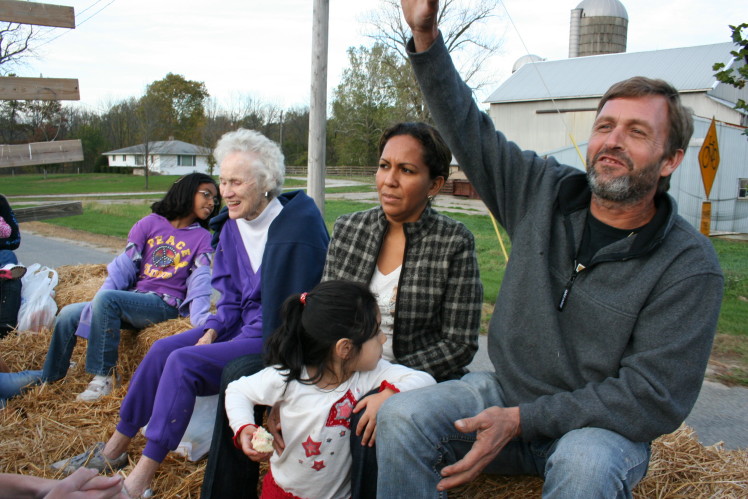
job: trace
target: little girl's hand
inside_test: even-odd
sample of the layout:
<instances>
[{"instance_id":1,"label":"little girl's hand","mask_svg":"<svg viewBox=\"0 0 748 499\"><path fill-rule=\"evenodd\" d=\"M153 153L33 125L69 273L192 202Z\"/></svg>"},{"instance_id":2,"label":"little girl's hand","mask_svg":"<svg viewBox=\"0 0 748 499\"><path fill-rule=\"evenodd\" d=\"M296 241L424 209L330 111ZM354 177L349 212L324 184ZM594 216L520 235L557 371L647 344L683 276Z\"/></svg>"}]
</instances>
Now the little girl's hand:
<instances>
[{"instance_id":1,"label":"little girl's hand","mask_svg":"<svg viewBox=\"0 0 748 499\"><path fill-rule=\"evenodd\" d=\"M247 426L242 431L239 438L242 450L249 459L256 462L268 461L274 452L261 453L253 449L251 442L253 436L257 428L253 426Z\"/></svg>"},{"instance_id":2,"label":"little girl's hand","mask_svg":"<svg viewBox=\"0 0 748 499\"><path fill-rule=\"evenodd\" d=\"M353 411L355 413L365 410L364 414L360 419L356 429L356 435L362 435L362 445L374 446L376 437L376 416L379 409L386 399L395 394L396 392L388 388L376 394L368 396L359 401Z\"/></svg>"}]
</instances>

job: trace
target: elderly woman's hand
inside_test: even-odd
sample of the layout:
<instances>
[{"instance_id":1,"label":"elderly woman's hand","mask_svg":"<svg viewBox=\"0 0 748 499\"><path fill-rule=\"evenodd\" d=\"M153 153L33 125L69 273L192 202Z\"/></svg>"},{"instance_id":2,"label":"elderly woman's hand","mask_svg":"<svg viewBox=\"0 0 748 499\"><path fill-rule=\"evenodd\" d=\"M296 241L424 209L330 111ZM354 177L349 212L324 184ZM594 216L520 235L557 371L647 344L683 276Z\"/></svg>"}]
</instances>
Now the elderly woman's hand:
<instances>
[{"instance_id":1,"label":"elderly woman's hand","mask_svg":"<svg viewBox=\"0 0 748 499\"><path fill-rule=\"evenodd\" d=\"M210 344L214 342L217 336L217 332L213 329L208 329L201 338L197 341L196 345L205 345Z\"/></svg>"}]
</instances>

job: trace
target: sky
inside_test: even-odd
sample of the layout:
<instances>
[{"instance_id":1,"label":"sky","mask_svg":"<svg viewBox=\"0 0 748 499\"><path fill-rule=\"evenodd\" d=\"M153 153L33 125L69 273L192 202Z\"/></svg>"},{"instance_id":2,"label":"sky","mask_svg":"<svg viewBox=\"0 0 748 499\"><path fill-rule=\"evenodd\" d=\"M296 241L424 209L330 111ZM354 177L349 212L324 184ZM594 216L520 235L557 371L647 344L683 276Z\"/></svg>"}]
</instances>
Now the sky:
<instances>
[{"instance_id":1,"label":"sky","mask_svg":"<svg viewBox=\"0 0 748 499\"><path fill-rule=\"evenodd\" d=\"M147 85L171 72L205 83L209 93L223 106L245 95L284 107L309 105L311 72L313 0L215 0L211 2L187 0L43 0L49 3L74 6L76 14L77 29L44 28L46 43L38 49L38 56L15 71L18 76L78 78L82 105L93 110L105 110L112 103L127 97L142 95ZM725 42L731 40L728 25L748 22L748 3L744 0L686 0L663 2L648 0L622 0L629 17L628 52L633 52ZM487 27L503 42L498 54L487 62L484 75L492 82L477 97L482 100L510 75L513 62L530 52L549 60L568 57L569 22L570 12L580 0L503 0ZM372 41L364 35L363 16L379 5L379 0L329 0L328 103L348 61L346 50L351 46L370 45Z\"/></svg>"}]
</instances>

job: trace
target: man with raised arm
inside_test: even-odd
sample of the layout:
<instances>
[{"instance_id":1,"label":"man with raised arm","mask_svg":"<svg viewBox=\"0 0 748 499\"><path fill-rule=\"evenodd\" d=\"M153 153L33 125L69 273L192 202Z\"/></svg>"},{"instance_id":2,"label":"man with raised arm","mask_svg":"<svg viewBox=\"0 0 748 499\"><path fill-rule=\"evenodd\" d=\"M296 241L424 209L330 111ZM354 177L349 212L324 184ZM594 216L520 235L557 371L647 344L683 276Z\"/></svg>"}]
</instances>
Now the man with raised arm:
<instances>
[{"instance_id":1,"label":"man with raised arm","mask_svg":"<svg viewBox=\"0 0 748 499\"><path fill-rule=\"evenodd\" d=\"M461 379L391 397L378 413L379 497L444 497L448 489L476 478L482 471L504 474L529 474L544 477L543 497L631 497L633 487L646 475L652 439L677 429L690 411L698 396L716 328L724 282L712 244L678 215L674 200L666 193L670 176L681 162L693 130L691 112L682 106L677 91L664 81L637 77L613 85L601 100L588 144L587 174L521 149L495 129L489 117L478 110L470 90L456 72L436 24L438 4L437 0L402 0L403 13L413 35L408 47L412 65L435 123L478 193L512 239L512 252L489 328L489 354L496 373L470 373Z\"/></svg>"}]
</instances>

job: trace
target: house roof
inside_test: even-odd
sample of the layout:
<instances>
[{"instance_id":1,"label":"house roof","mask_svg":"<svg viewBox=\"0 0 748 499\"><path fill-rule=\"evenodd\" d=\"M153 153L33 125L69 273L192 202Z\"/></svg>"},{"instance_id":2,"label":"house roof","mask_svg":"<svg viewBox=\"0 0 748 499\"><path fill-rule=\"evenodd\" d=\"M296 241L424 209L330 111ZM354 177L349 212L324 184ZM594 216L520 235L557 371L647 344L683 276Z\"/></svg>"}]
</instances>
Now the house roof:
<instances>
[{"instance_id":1,"label":"house roof","mask_svg":"<svg viewBox=\"0 0 748 499\"><path fill-rule=\"evenodd\" d=\"M712 90L716 81L712 67L715 62L722 62L729 65L733 58L730 52L736 46L730 42L717 44L631 53L607 54L525 64L514 73L486 99L486 103L494 103L572 98L601 97L612 84L634 76L644 76L663 79L669 82L680 92Z\"/></svg>"},{"instance_id":2,"label":"house roof","mask_svg":"<svg viewBox=\"0 0 748 499\"><path fill-rule=\"evenodd\" d=\"M203 147L177 140L170 140L168 141L157 141L149 142L149 154L160 155L185 155L208 156L211 152L209 148ZM144 154L145 149L144 144L137 145L115 150L102 153L103 155L126 154Z\"/></svg>"}]
</instances>

